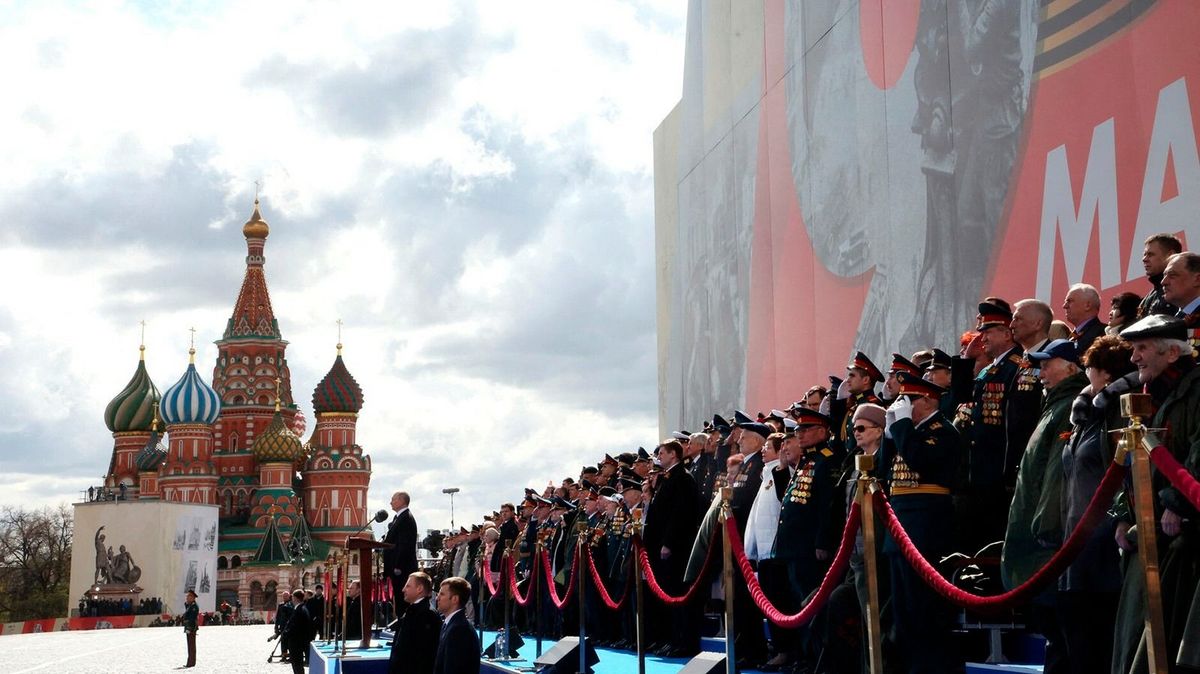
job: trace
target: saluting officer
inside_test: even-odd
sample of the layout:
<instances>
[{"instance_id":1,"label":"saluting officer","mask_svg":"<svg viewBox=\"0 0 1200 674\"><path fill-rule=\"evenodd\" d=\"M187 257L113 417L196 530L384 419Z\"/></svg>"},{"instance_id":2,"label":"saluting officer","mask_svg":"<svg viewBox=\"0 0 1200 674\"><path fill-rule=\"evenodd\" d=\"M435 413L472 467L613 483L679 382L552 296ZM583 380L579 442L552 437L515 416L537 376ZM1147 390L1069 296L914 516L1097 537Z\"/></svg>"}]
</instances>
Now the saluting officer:
<instances>
[{"instance_id":1,"label":"saluting officer","mask_svg":"<svg viewBox=\"0 0 1200 674\"><path fill-rule=\"evenodd\" d=\"M885 438L879 452L880 471L885 477L893 510L913 543L926 559L937 561L951 550L952 512L951 488L960 452L959 434L939 410L939 400L947 391L931 382L902 372L898 399L887 409ZM913 673L954 671L955 664L947 647L954 624L953 609L927 586L901 553L896 541L889 536L884 545L891 583L894 631L902 670Z\"/></svg>"}]
</instances>

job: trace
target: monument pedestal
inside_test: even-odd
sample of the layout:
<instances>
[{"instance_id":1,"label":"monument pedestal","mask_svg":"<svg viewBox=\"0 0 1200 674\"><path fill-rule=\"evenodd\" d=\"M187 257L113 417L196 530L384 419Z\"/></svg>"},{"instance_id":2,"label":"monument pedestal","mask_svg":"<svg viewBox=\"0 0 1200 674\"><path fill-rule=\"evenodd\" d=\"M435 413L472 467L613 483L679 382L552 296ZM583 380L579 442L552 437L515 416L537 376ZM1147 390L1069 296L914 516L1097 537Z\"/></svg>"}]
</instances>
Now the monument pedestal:
<instances>
[{"instance_id":1,"label":"monument pedestal","mask_svg":"<svg viewBox=\"0 0 1200 674\"><path fill-rule=\"evenodd\" d=\"M92 585L84 594L87 599L99 601L106 600L117 601L128 599L136 606L143 589L135 584L107 584L105 585Z\"/></svg>"}]
</instances>

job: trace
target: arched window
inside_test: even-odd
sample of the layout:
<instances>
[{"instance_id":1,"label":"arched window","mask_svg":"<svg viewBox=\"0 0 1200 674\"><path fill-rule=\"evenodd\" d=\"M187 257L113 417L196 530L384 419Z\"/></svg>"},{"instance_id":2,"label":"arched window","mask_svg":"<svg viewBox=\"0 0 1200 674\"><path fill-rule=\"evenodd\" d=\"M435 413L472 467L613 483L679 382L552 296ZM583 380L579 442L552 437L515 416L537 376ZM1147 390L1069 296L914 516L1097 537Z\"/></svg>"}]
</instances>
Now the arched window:
<instances>
[{"instance_id":1,"label":"arched window","mask_svg":"<svg viewBox=\"0 0 1200 674\"><path fill-rule=\"evenodd\" d=\"M223 496L223 514L227 516L232 513L232 491L226 491Z\"/></svg>"},{"instance_id":2,"label":"arched window","mask_svg":"<svg viewBox=\"0 0 1200 674\"><path fill-rule=\"evenodd\" d=\"M264 395L259 397L258 402L261 405L265 405L269 404L268 399L268 397Z\"/></svg>"},{"instance_id":3,"label":"arched window","mask_svg":"<svg viewBox=\"0 0 1200 674\"><path fill-rule=\"evenodd\" d=\"M263 590L263 597L264 607L268 609L276 608L278 603L277 590L277 582L274 580L270 580L266 584Z\"/></svg>"},{"instance_id":4,"label":"arched window","mask_svg":"<svg viewBox=\"0 0 1200 674\"><path fill-rule=\"evenodd\" d=\"M224 556L219 556L217 562L217 570L224 570L228 568L228 559Z\"/></svg>"},{"instance_id":5,"label":"arched window","mask_svg":"<svg viewBox=\"0 0 1200 674\"><path fill-rule=\"evenodd\" d=\"M235 432L230 435L229 446L229 451L234 452L238 450L239 444L239 435Z\"/></svg>"},{"instance_id":6,"label":"arched window","mask_svg":"<svg viewBox=\"0 0 1200 674\"><path fill-rule=\"evenodd\" d=\"M233 555L230 562L230 568L236 568L240 567L241 563L241 559L239 555Z\"/></svg>"},{"instance_id":7,"label":"arched window","mask_svg":"<svg viewBox=\"0 0 1200 674\"><path fill-rule=\"evenodd\" d=\"M264 595L262 586L260 582L256 580L250 583L250 610L257 610L265 608L275 608L274 606L268 607L264 607L263 602Z\"/></svg>"}]
</instances>

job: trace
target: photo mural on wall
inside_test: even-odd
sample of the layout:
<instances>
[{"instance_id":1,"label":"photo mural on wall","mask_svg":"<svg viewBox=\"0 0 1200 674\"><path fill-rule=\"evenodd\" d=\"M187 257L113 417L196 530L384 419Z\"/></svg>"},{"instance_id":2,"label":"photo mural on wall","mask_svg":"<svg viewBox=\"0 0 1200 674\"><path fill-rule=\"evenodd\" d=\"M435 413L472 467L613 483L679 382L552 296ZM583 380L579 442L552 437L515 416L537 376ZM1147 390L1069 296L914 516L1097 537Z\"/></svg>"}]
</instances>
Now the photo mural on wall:
<instances>
[{"instance_id":1,"label":"photo mural on wall","mask_svg":"<svg viewBox=\"0 0 1200 674\"><path fill-rule=\"evenodd\" d=\"M821 3L777 0L720 5L695 0L690 4L682 99L656 134L656 181L659 258L660 420L665 429L692 428L713 413L744 405L754 411L787 403L842 369L851 353L860 349L876 360L935 346L956 352L960 334L973 326L976 304L983 296L1036 297L1058 306L1071 283L1091 282L1106 299L1123 290L1146 293L1140 261L1142 239L1157 232L1178 233L1187 243L1200 225L1200 173L1195 134L1200 53L1190 29L1200 24L1200 4L1173 0L1090 3L1035 3L1016 0L869 0Z\"/></svg>"}]
</instances>

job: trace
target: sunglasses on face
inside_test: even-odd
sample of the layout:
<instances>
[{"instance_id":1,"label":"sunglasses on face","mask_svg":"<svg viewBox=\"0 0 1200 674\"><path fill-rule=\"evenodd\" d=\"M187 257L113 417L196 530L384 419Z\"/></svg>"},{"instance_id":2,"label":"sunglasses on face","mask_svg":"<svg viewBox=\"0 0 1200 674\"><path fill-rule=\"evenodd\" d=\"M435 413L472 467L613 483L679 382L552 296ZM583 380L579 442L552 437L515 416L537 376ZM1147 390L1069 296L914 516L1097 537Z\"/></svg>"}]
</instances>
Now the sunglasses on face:
<instances>
[{"instance_id":1,"label":"sunglasses on face","mask_svg":"<svg viewBox=\"0 0 1200 674\"><path fill-rule=\"evenodd\" d=\"M853 427L853 431L857 433L862 433L870 429L877 428L874 426L857 425Z\"/></svg>"}]
</instances>

